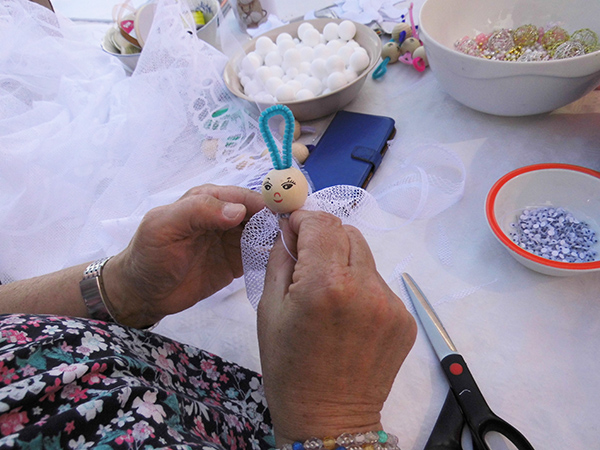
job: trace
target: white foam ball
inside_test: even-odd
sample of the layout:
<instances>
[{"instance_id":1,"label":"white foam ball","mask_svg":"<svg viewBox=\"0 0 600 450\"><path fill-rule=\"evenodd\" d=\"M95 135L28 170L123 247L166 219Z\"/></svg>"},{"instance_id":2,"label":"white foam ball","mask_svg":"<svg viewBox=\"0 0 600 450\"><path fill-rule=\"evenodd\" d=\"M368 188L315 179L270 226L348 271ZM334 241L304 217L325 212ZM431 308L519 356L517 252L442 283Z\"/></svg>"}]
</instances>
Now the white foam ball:
<instances>
[{"instance_id":1,"label":"white foam ball","mask_svg":"<svg viewBox=\"0 0 600 450\"><path fill-rule=\"evenodd\" d=\"M323 30L323 35L327 41L329 41L340 38L339 37L338 30L338 24L334 22L331 22L326 24Z\"/></svg>"},{"instance_id":2,"label":"white foam ball","mask_svg":"<svg viewBox=\"0 0 600 450\"><path fill-rule=\"evenodd\" d=\"M293 101L295 97L295 94L292 87L291 87L287 84L282 84L276 89L275 94L277 101L282 102Z\"/></svg>"},{"instance_id":3,"label":"white foam ball","mask_svg":"<svg viewBox=\"0 0 600 450\"><path fill-rule=\"evenodd\" d=\"M356 26L352 21L348 20L344 20L339 24L338 28L338 32L340 39L347 41L354 38L356 31Z\"/></svg>"},{"instance_id":4,"label":"white foam ball","mask_svg":"<svg viewBox=\"0 0 600 450\"><path fill-rule=\"evenodd\" d=\"M331 74L335 72L342 72L345 68L345 64L341 57L337 55L333 55L326 59L326 64L327 74Z\"/></svg>"},{"instance_id":5,"label":"white foam ball","mask_svg":"<svg viewBox=\"0 0 600 450\"><path fill-rule=\"evenodd\" d=\"M304 36L303 42L311 47L313 47L317 45L320 41L321 33L320 35L319 31L313 28L314 29L309 29L305 31Z\"/></svg>"},{"instance_id":6,"label":"white foam ball","mask_svg":"<svg viewBox=\"0 0 600 450\"><path fill-rule=\"evenodd\" d=\"M348 83L352 83L353 81L357 79L358 75L357 74L354 70L350 69L347 69L343 71L344 74Z\"/></svg>"},{"instance_id":7,"label":"white foam ball","mask_svg":"<svg viewBox=\"0 0 600 450\"><path fill-rule=\"evenodd\" d=\"M327 95L331 93L331 89L327 88L326 88L323 90L321 95L323 96Z\"/></svg>"},{"instance_id":8,"label":"white foam ball","mask_svg":"<svg viewBox=\"0 0 600 450\"><path fill-rule=\"evenodd\" d=\"M285 33L280 33L276 38L276 44L278 44L283 41L286 40L293 41L293 40L292 36L288 33L287 33L283 32Z\"/></svg>"},{"instance_id":9,"label":"white foam ball","mask_svg":"<svg viewBox=\"0 0 600 450\"><path fill-rule=\"evenodd\" d=\"M285 75L280 79L282 80L284 84L288 82L290 79L290 77L286 75Z\"/></svg>"},{"instance_id":10,"label":"white foam ball","mask_svg":"<svg viewBox=\"0 0 600 450\"><path fill-rule=\"evenodd\" d=\"M272 78L273 74L270 68L266 66L262 66L257 69L255 74L255 78L264 84L265 83L267 79Z\"/></svg>"},{"instance_id":11,"label":"white foam ball","mask_svg":"<svg viewBox=\"0 0 600 450\"><path fill-rule=\"evenodd\" d=\"M286 85L290 87L294 93L294 97L298 91L302 89L302 83L296 80L291 80L287 82Z\"/></svg>"},{"instance_id":12,"label":"white foam ball","mask_svg":"<svg viewBox=\"0 0 600 450\"><path fill-rule=\"evenodd\" d=\"M273 51L276 47L275 43L268 37L264 36L262 36L257 39L255 47L255 51L261 55L264 56L271 51Z\"/></svg>"},{"instance_id":13,"label":"white foam ball","mask_svg":"<svg viewBox=\"0 0 600 450\"><path fill-rule=\"evenodd\" d=\"M310 76L306 73L299 73L293 78L297 81L299 81L303 86L305 82L309 77Z\"/></svg>"},{"instance_id":14,"label":"white foam ball","mask_svg":"<svg viewBox=\"0 0 600 450\"><path fill-rule=\"evenodd\" d=\"M278 65L272 65L274 66L269 66L270 71L271 69L272 75L272 76L276 77L281 78L283 77L285 73L282 67Z\"/></svg>"},{"instance_id":15,"label":"white foam ball","mask_svg":"<svg viewBox=\"0 0 600 450\"><path fill-rule=\"evenodd\" d=\"M315 95L311 90L307 89L301 89L297 91L295 96L297 100L309 100L316 97L315 96Z\"/></svg>"},{"instance_id":16,"label":"white foam ball","mask_svg":"<svg viewBox=\"0 0 600 450\"><path fill-rule=\"evenodd\" d=\"M298 38L301 40L303 40L306 30L310 29L314 29L314 27L311 23L305 22L303 22L303 23L299 25L297 32Z\"/></svg>"},{"instance_id":17,"label":"white foam ball","mask_svg":"<svg viewBox=\"0 0 600 450\"><path fill-rule=\"evenodd\" d=\"M261 66L262 62L260 58L253 52L252 54L248 54L242 59L241 64L242 70L249 76L253 76L257 68Z\"/></svg>"},{"instance_id":18,"label":"white foam ball","mask_svg":"<svg viewBox=\"0 0 600 450\"><path fill-rule=\"evenodd\" d=\"M270 66L280 66L283 61L283 58L281 54L276 50L270 52L265 55L264 61L265 65Z\"/></svg>"},{"instance_id":19,"label":"white foam ball","mask_svg":"<svg viewBox=\"0 0 600 450\"><path fill-rule=\"evenodd\" d=\"M356 48L360 47L360 44L358 42L353 39L352 39L347 42L347 45L351 46L352 48Z\"/></svg>"},{"instance_id":20,"label":"white foam ball","mask_svg":"<svg viewBox=\"0 0 600 450\"><path fill-rule=\"evenodd\" d=\"M277 48L279 52L283 55L287 50L295 48L296 45L293 40L289 39L291 40L284 39L277 43Z\"/></svg>"},{"instance_id":21,"label":"white foam ball","mask_svg":"<svg viewBox=\"0 0 600 450\"><path fill-rule=\"evenodd\" d=\"M343 46L338 50L337 55L341 57L345 64L346 65L350 64L349 63L350 56L354 53L354 49L350 46L346 44L346 45Z\"/></svg>"},{"instance_id":22,"label":"white foam ball","mask_svg":"<svg viewBox=\"0 0 600 450\"><path fill-rule=\"evenodd\" d=\"M322 78L326 76L328 73L326 66L326 62L325 60L321 58L316 58L318 59L313 60L311 64L311 71L312 75L318 78Z\"/></svg>"},{"instance_id":23,"label":"white foam ball","mask_svg":"<svg viewBox=\"0 0 600 450\"><path fill-rule=\"evenodd\" d=\"M272 77L265 81L265 88L268 93L274 96L276 92L279 87L284 84L281 78L277 77Z\"/></svg>"},{"instance_id":24,"label":"white foam ball","mask_svg":"<svg viewBox=\"0 0 600 450\"><path fill-rule=\"evenodd\" d=\"M302 61L299 67L300 74L301 73L310 74L311 72L311 62L306 61Z\"/></svg>"},{"instance_id":25,"label":"white foam ball","mask_svg":"<svg viewBox=\"0 0 600 450\"><path fill-rule=\"evenodd\" d=\"M359 51L355 51L350 57L349 62L349 67L356 72L359 73L368 67L369 63L369 58L368 53Z\"/></svg>"},{"instance_id":26,"label":"white foam ball","mask_svg":"<svg viewBox=\"0 0 600 450\"><path fill-rule=\"evenodd\" d=\"M302 61L311 62L314 58L314 54L315 52L313 48L308 46L303 46L298 50Z\"/></svg>"},{"instance_id":27,"label":"white foam ball","mask_svg":"<svg viewBox=\"0 0 600 450\"><path fill-rule=\"evenodd\" d=\"M283 59L284 63L286 63L290 66L295 67L299 66L299 65L302 60L302 58L299 50L294 47L294 48L287 49L283 55Z\"/></svg>"},{"instance_id":28,"label":"white foam ball","mask_svg":"<svg viewBox=\"0 0 600 450\"><path fill-rule=\"evenodd\" d=\"M254 100L258 102L265 103L270 103L272 98L273 99L275 98L263 90L260 92L254 95Z\"/></svg>"},{"instance_id":29,"label":"white foam ball","mask_svg":"<svg viewBox=\"0 0 600 450\"><path fill-rule=\"evenodd\" d=\"M345 42L341 40L337 39L335 40L329 41L326 45L326 47L333 53L331 54L336 54L340 48L344 46Z\"/></svg>"},{"instance_id":30,"label":"white foam ball","mask_svg":"<svg viewBox=\"0 0 600 450\"><path fill-rule=\"evenodd\" d=\"M320 79L313 77L309 77L303 84L303 88L310 90L315 96L319 95L322 92L323 88L323 84Z\"/></svg>"},{"instance_id":31,"label":"white foam ball","mask_svg":"<svg viewBox=\"0 0 600 450\"><path fill-rule=\"evenodd\" d=\"M253 97L258 93L262 91L262 88L258 82L254 80L250 80L252 81L248 82L244 89L244 91L248 96Z\"/></svg>"},{"instance_id":32,"label":"white foam ball","mask_svg":"<svg viewBox=\"0 0 600 450\"><path fill-rule=\"evenodd\" d=\"M326 59L333 54L331 49L329 48L324 44L318 44L318 45L314 47L314 59L321 58Z\"/></svg>"},{"instance_id":33,"label":"white foam ball","mask_svg":"<svg viewBox=\"0 0 600 450\"><path fill-rule=\"evenodd\" d=\"M327 78L327 87L330 91L334 91L343 87L348 83L344 74L340 72L335 72L330 74Z\"/></svg>"},{"instance_id":34,"label":"white foam ball","mask_svg":"<svg viewBox=\"0 0 600 450\"><path fill-rule=\"evenodd\" d=\"M240 83L244 88L248 82L252 80L251 79L250 77L246 75L242 75L240 78Z\"/></svg>"},{"instance_id":35,"label":"white foam ball","mask_svg":"<svg viewBox=\"0 0 600 450\"><path fill-rule=\"evenodd\" d=\"M296 79L299 74L300 73L298 68L296 67L291 67L286 70L285 75L289 77L291 79Z\"/></svg>"}]
</instances>

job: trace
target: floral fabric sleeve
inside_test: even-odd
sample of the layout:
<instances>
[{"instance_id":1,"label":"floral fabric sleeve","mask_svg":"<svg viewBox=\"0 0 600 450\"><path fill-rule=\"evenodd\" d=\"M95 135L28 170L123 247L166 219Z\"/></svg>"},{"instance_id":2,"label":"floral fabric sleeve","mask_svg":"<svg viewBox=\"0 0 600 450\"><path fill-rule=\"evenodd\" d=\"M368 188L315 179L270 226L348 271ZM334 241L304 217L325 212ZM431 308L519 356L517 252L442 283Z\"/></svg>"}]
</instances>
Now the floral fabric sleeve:
<instances>
[{"instance_id":1,"label":"floral fabric sleeve","mask_svg":"<svg viewBox=\"0 0 600 450\"><path fill-rule=\"evenodd\" d=\"M200 350L152 333L127 328L119 325L84 319L49 316L0 315L0 448L68 449L153 449L157 448L188 449L264 449L272 447L274 443L260 375Z\"/></svg>"}]
</instances>

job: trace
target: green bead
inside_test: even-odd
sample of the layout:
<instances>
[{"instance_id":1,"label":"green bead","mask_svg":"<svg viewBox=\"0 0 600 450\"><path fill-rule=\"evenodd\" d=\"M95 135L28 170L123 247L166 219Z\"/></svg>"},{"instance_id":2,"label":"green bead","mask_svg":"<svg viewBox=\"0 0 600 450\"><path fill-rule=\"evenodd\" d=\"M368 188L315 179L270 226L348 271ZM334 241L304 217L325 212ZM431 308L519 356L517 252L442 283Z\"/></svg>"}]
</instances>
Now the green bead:
<instances>
[{"instance_id":1,"label":"green bead","mask_svg":"<svg viewBox=\"0 0 600 450\"><path fill-rule=\"evenodd\" d=\"M388 435L385 431L382 430L377 432L378 436L379 434L379 443L384 444L382 443L386 443L388 439Z\"/></svg>"}]
</instances>

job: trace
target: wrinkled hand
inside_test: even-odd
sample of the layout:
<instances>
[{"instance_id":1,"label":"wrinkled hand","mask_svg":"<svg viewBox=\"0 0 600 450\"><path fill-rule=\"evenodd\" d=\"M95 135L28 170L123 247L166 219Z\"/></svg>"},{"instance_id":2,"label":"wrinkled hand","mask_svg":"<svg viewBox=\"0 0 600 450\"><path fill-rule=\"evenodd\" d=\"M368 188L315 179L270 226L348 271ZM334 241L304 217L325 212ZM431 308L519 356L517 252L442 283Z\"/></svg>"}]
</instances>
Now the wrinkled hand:
<instances>
[{"instance_id":1,"label":"wrinkled hand","mask_svg":"<svg viewBox=\"0 0 600 450\"><path fill-rule=\"evenodd\" d=\"M260 194L242 188L207 185L192 189L172 204L155 208L147 213L128 247L106 264L104 271L106 293L115 311L117 322L136 327L143 327L158 321L166 315L176 313L192 306L198 301L215 293L243 274L240 245L243 222L265 206Z\"/></svg>"},{"instance_id":2,"label":"wrinkled hand","mask_svg":"<svg viewBox=\"0 0 600 450\"><path fill-rule=\"evenodd\" d=\"M417 330L415 321L378 273L368 245L358 230L341 224L340 220L326 213L295 211L289 219L289 230L284 230L285 241L289 249L296 248L298 262L294 262L279 240L273 248L268 266L264 291L258 310L258 331L265 390L278 445L295 440L311 437L336 436L344 432L355 432L381 429L380 413L398 371L414 342Z\"/></svg>"}]
</instances>

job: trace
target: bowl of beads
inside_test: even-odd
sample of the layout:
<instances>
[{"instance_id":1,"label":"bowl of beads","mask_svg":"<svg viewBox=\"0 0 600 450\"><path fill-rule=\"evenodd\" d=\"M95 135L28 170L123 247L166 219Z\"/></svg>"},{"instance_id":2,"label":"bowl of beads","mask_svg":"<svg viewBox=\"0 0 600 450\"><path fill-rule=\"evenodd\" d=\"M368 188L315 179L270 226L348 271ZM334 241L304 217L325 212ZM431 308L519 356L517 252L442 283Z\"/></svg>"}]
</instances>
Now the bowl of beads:
<instances>
[{"instance_id":1,"label":"bowl of beads","mask_svg":"<svg viewBox=\"0 0 600 450\"><path fill-rule=\"evenodd\" d=\"M486 217L492 232L516 260L532 270L548 275L565 276L600 270L600 190L600 172L578 166L563 164L538 164L517 169L500 178L491 189L486 200Z\"/></svg>"},{"instance_id":2,"label":"bowl of beads","mask_svg":"<svg viewBox=\"0 0 600 450\"><path fill-rule=\"evenodd\" d=\"M461 103L478 111L503 116L522 116L545 113L566 105L582 97L600 84L600 56L597 33L600 33L600 2L590 2L586 0L550 0L538 1L516 0L426 0L421 9L419 35L423 41L431 69L443 89Z\"/></svg>"},{"instance_id":3,"label":"bowl of beads","mask_svg":"<svg viewBox=\"0 0 600 450\"><path fill-rule=\"evenodd\" d=\"M381 41L375 32L368 27L348 20L332 19L315 19L302 22L294 22L269 31L245 44L243 50L229 60L224 72L224 79L227 86L234 95L257 104L261 109L276 104L283 104L289 107L298 121L311 120L331 114L341 109L354 99L364 84L368 74L378 61L381 51Z\"/></svg>"}]
</instances>

